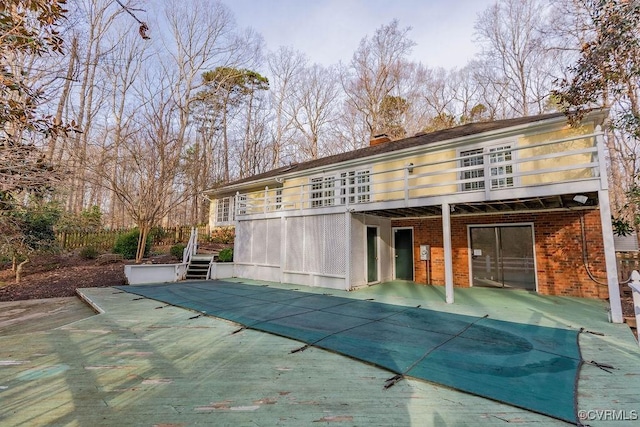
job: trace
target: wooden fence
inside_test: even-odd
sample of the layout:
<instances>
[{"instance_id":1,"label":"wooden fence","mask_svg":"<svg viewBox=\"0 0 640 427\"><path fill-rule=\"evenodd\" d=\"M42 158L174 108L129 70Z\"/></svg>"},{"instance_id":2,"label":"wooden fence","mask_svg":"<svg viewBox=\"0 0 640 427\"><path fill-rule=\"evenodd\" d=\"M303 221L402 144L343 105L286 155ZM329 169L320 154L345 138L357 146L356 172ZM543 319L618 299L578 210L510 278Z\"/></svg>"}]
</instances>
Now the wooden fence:
<instances>
[{"instance_id":1,"label":"wooden fence","mask_svg":"<svg viewBox=\"0 0 640 427\"><path fill-rule=\"evenodd\" d=\"M71 250L91 246L99 250L106 251L110 251L114 247L117 237L132 230L130 229L114 229L109 230L66 232L58 232L56 236L61 248L65 250ZM179 243L186 243L189 239L192 226L181 226L179 227L159 227L154 228L154 233L153 246L170 246ZM198 226L198 233L201 239L207 236L207 226Z\"/></svg>"}]
</instances>

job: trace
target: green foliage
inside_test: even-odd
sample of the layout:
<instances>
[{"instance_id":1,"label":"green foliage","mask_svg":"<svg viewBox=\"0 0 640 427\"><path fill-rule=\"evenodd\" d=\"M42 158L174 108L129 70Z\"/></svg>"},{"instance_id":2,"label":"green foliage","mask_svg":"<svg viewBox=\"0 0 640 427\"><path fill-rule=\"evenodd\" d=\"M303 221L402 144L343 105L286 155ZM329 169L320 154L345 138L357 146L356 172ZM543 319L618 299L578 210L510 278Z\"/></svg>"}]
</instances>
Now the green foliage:
<instances>
[{"instance_id":1,"label":"green foliage","mask_svg":"<svg viewBox=\"0 0 640 427\"><path fill-rule=\"evenodd\" d=\"M113 249L113 253L121 254L126 259L135 259L137 250L140 233L137 228L131 231L121 235L117 239ZM147 237L144 256L147 257L149 254L151 246L151 237L149 234Z\"/></svg>"},{"instance_id":2,"label":"green foliage","mask_svg":"<svg viewBox=\"0 0 640 427\"><path fill-rule=\"evenodd\" d=\"M219 252L218 259L219 262L232 262L233 260L233 249L229 248L225 248Z\"/></svg>"},{"instance_id":3,"label":"green foliage","mask_svg":"<svg viewBox=\"0 0 640 427\"><path fill-rule=\"evenodd\" d=\"M98 229L102 227L102 213L98 205L94 205L89 208L82 211L80 216L83 220L84 224L92 229Z\"/></svg>"},{"instance_id":4,"label":"green foliage","mask_svg":"<svg viewBox=\"0 0 640 427\"><path fill-rule=\"evenodd\" d=\"M155 243L156 244L158 244L170 235L170 233L161 227L157 226L155 226L150 229L149 234L151 241Z\"/></svg>"},{"instance_id":5,"label":"green foliage","mask_svg":"<svg viewBox=\"0 0 640 427\"><path fill-rule=\"evenodd\" d=\"M60 216L60 212L55 205L39 203L31 199L27 205L15 205L12 210L0 212L0 231L3 236L0 246L0 254L9 256L21 255L27 257L32 253L41 252L54 252L58 250L55 233L53 228Z\"/></svg>"},{"instance_id":6,"label":"green foliage","mask_svg":"<svg viewBox=\"0 0 640 427\"><path fill-rule=\"evenodd\" d=\"M24 236L24 241L27 246L34 250L49 250L55 247L55 243L56 238L54 230L54 226L60 216L60 212L54 207L46 205L32 209L27 209L20 213L22 221L22 229Z\"/></svg>"},{"instance_id":7,"label":"green foliage","mask_svg":"<svg viewBox=\"0 0 640 427\"><path fill-rule=\"evenodd\" d=\"M636 1L612 0L585 0L584 4L591 28L591 38L583 43L580 56L575 65L569 68L572 77L556 82L560 88L551 92L557 103L566 110L571 123L577 123L588 109L611 101L603 97L617 97L624 110L617 119L617 127L633 135L640 135L640 124L636 90L640 81L640 16L640 3Z\"/></svg>"},{"instance_id":8,"label":"green foliage","mask_svg":"<svg viewBox=\"0 0 640 427\"><path fill-rule=\"evenodd\" d=\"M386 95L382 100L379 107L380 113L380 129L377 133L382 133L386 134L393 139L399 139L406 136L406 131L404 127L405 115L409 108L409 103L405 98L398 96Z\"/></svg>"},{"instance_id":9,"label":"green foliage","mask_svg":"<svg viewBox=\"0 0 640 427\"><path fill-rule=\"evenodd\" d=\"M81 249L79 254L81 258L86 259L95 259L99 256L99 251L93 246L87 246Z\"/></svg>"},{"instance_id":10,"label":"green foliage","mask_svg":"<svg viewBox=\"0 0 640 427\"><path fill-rule=\"evenodd\" d=\"M634 230L632 225L628 221L623 218L616 218L612 216L612 223L613 233L617 236L627 236L632 234Z\"/></svg>"},{"instance_id":11,"label":"green foliage","mask_svg":"<svg viewBox=\"0 0 640 427\"><path fill-rule=\"evenodd\" d=\"M182 261L184 250L186 246L183 244L177 244L170 247L170 254L174 257L180 261Z\"/></svg>"},{"instance_id":12,"label":"green foliage","mask_svg":"<svg viewBox=\"0 0 640 427\"><path fill-rule=\"evenodd\" d=\"M97 205L96 205L84 210L79 214L65 212L62 216L56 227L57 231L66 232L83 232L87 233L96 232L102 229L102 213Z\"/></svg>"},{"instance_id":13,"label":"green foliage","mask_svg":"<svg viewBox=\"0 0 640 427\"><path fill-rule=\"evenodd\" d=\"M211 231L210 242L213 243L217 243L230 244L234 242L235 236L235 227L216 227Z\"/></svg>"}]
</instances>

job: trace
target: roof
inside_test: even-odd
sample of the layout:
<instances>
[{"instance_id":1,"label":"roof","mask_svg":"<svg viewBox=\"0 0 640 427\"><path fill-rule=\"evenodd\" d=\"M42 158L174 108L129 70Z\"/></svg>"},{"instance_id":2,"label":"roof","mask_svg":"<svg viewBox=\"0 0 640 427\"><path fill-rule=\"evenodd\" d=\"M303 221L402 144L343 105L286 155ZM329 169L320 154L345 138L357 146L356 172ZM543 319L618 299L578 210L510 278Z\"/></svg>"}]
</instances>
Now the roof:
<instances>
[{"instance_id":1,"label":"roof","mask_svg":"<svg viewBox=\"0 0 640 427\"><path fill-rule=\"evenodd\" d=\"M418 134L414 136L338 154L282 167L249 177L227 183L220 189L240 184L272 178L282 175L335 164L348 161L430 144L507 128L515 126L524 125L565 116L564 113L551 113L547 114L484 122L469 123L451 128L423 134Z\"/></svg>"}]
</instances>

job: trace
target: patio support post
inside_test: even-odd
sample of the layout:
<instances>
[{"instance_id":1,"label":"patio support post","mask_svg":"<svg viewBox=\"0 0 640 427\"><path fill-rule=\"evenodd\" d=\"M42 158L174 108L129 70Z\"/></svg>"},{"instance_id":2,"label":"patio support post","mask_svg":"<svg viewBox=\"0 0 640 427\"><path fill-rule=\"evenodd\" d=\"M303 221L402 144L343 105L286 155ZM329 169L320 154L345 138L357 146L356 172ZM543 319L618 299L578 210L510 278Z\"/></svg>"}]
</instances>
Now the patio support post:
<instances>
[{"instance_id":1,"label":"patio support post","mask_svg":"<svg viewBox=\"0 0 640 427\"><path fill-rule=\"evenodd\" d=\"M442 204L442 228L443 234L445 282L445 287L446 303L451 304L454 302L453 282L452 253L451 228L450 217L450 205L446 202Z\"/></svg>"},{"instance_id":2,"label":"patio support post","mask_svg":"<svg viewBox=\"0 0 640 427\"><path fill-rule=\"evenodd\" d=\"M600 168L600 189L598 192L599 208L602 227L604 254L605 252L605 262L607 274L607 281L609 297L611 322L616 323L623 323L621 302L614 243L613 242L613 233L611 221L611 214L610 201L608 191L608 178L606 166L605 143L601 126L597 126L595 131L599 133L596 137L596 145L598 152L598 160Z\"/></svg>"},{"instance_id":3,"label":"patio support post","mask_svg":"<svg viewBox=\"0 0 640 427\"><path fill-rule=\"evenodd\" d=\"M611 221L611 215L609 195L607 189L598 190L599 207L602 229L604 252L607 275L607 279L610 307L611 322L616 323L621 323L623 322L621 301L617 269L617 264L613 239L613 233Z\"/></svg>"},{"instance_id":4,"label":"patio support post","mask_svg":"<svg viewBox=\"0 0 640 427\"><path fill-rule=\"evenodd\" d=\"M351 280L351 226L352 214L348 210L345 214L345 234L346 244L345 277L345 289L350 291L352 287Z\"/></svg>"}]
</instances>

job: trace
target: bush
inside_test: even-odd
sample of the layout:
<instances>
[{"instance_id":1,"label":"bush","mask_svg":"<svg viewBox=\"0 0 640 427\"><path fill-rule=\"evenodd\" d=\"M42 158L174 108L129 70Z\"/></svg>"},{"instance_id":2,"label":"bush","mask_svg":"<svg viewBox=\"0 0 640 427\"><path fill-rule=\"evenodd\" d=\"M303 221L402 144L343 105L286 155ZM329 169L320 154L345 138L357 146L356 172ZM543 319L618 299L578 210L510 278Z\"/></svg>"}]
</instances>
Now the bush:
<instances>
[{"instance_id":1,"label":"bush","mask_svg":"<svg viewBox=\"0 0 640 427\"><path fill-rule=\"evenodd\" d=\"M183 244L177 244L170 247L170 254L177 259L182 262L184 250L186 246Z\"/></svg>"},{"instance_id":2,"label":"bush","mask_svg":"<svg viewBox=\"0 0 640 427\"><path fill-rule=\"evenodd\" d=\"M235 234L235 227L215 227L211 232L210 238L210 242L214 243L218 243L229 244L234 242Z\"/></svg>"},{"instance_id":3,"label":"bush","mask_svg":"<svg viewBox=\"0 0 640 427\"><path fill-rule=\"evenodd\" d=\"M227 248L220 251L218 257L218 261L221 262L232 262L233 260L233 249L229 248Z\"/></svg>"},{"instance_id":4,"label":"bush","mask_svg":"<svg viewBox=\"0 0 640 427\"><path fill-rule=\"evenodd\" d=\"M135 229L119 236L118 236L113 249L113 253L120 254L126 259L135 259L136 255L139 237L140 233L138 229ZM148 257L151 247L151 236L147 235L144 257Z\"/></svg>"},{"instance_id":5,"label":"bush","mask_svg":"<svg viewBox=\"0 0 640 427\"><path fill-rule=\"evenodd\" d=\"M157 226L151 228L149 234L154 244L158 244L161 242L166 238L170 236L170 233L161 227Z\"/></svg>"},{"instance_id":6,"label":"bush","mask_svg":"<svg viewBox=\"0 0 640 427\"><path fill-rule=\"evenodd\" d=\"M79 254L81 258L86 259L94 259L98 258L99 252L95 247L91 246L87 246L83 248L82 248Z\"/></svg>"}]
</instances>

